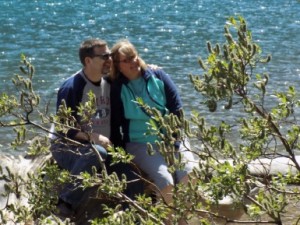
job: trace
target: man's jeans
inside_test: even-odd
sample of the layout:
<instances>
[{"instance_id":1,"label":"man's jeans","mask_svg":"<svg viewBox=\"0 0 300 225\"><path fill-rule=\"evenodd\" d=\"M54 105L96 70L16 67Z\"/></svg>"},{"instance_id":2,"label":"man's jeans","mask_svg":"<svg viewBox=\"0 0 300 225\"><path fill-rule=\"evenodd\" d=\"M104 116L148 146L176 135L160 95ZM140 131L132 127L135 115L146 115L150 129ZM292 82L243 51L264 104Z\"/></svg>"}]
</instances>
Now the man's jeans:
<instances>
[{"instance_id":1,"label":"man's jeans","mask_svg":"<svg viewBox=\"0 0 300 225\"><path fill-rule=\"evenodd\" d=\"M101 163L98 157L92 148L94 146L100 154L103 160L105 160L107 156L107 152L104 147L98 145L87 145L83 147L73 146L75 145L57 144L53 144L51 147L52 156L56 161L59 167L63 169L67 170L73 175L78 175L82 172L92 173L92 167L95 167L98 172L101 168ZM83 197L84 191L80 186L80 182L78 180L75 185L73 182L66 185L61 192L59 197L64 201L72 205L72 208L75 209L78 207L81 199Z\"/></svg>"}]
</instances>

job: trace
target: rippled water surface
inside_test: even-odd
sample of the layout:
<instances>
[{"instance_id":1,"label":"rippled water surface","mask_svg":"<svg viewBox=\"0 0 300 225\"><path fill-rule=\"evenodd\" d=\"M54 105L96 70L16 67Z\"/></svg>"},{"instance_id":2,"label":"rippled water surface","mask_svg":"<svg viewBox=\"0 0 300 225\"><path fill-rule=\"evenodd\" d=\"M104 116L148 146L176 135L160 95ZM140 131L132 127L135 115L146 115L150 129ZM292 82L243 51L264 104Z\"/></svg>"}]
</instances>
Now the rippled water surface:
<instances>
[{"instance_id":1,"label":"rippled water surface","mask_svg":"<svg viewBox=\"0 0 300 225\"><path fill-rule=\"evenodd\" d=\"M20 53L27 55L36 68L36 77L35 84L44 101L51 101L51 112L55 101L55 91L64 79L78 70L81 66L78 59L78 46L82 40L92 37L97 37L107 40L110 46L119 39L128 38L136 45L142 57L149 63L156 64L164 68L173 78L180 90L187 113L194 109L206 112L199 104L201 97L193 89L188 78L188 74L200 74L197 58L207 56L206 47L206 41L224 43L223 28L227 18L231 16L242 15L246 20L255 40L259 43L265 54L270 54L274 57L269 65L264 69L270 73L272 80L270 85L272 90L286 87L291 84L298 86L300 71L300 1L294 0L255 0L249 1L223 0L199 0L179 1L159 0L145 1L139 0L124 1L118 0L102 1L82 0L70 1L36 1L15 0L0 2L0 67L0 92L15 93L10 81L14 73L19 73L18 68ZM209 119L213 120L226 117L234 117L237 113L220 111L209 115ZM0 152L7 152L9 148L4 142L10 137L10 132L2 131L0 141Z\"/></svg>"}]
</instances>

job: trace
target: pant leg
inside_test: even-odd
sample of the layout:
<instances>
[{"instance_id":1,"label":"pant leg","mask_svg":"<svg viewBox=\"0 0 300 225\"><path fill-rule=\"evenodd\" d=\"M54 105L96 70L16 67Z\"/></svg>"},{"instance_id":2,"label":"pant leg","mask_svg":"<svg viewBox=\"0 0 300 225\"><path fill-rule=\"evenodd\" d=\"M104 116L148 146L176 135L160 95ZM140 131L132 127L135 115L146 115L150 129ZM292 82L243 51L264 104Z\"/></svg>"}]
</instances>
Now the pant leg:
<instances>
[{"instance_id":1,"label":"pant leg","mask_svg":"<svg viewBox=\"0 0 300 225\"><path fill-rule=\"evenodd\" d=\"M78 175L82 172L87 172L92 173L92 166L96 167L97 171L101 169L101 162L99 162L98 158L95 153L91 150L91 146L89 145L83 147L79 147L70 145L60 144L55 145L51 146L51 150L53 157L61 168L69 171L73 175ZM76 180L72 183L66 184L60 194L60 198L66 202L72 205L73 208L76 209L83 195L84 191L80 187L80 180ZM107 154L106 150L100 145L96 145L95 147L98 151L104 160L106 158Z\"/></svg>"},{"instance_id":2,"label":"pant leg","mask_svg":"<svg viewBox=\"0 0 300 225\"><path fill-rule=\"evenodd\" d=\"M197 164L196 160L193 154L189 149L191 149L188 139L186 139L182 142L178 143L178 154L181 154L181 158L183 163L184 163L184 166L182 170L177 170L176 173L176 181L177 183L181 181L185 176L192 172L193 169Z\"/></svg>"},{"instance_id":3,"label":"pant leg","mask_svg":"<svg viewBox=\"0 0 300 225\"><path fill-rule=\"evenodd\" d=\"M70 171L72 175L79 175L80 173L85 171L89 173L92 173L92 167L96 167L96 168L98 172L101 168L101 163L99 159L93 150L91 145L87 145L89 146L79 148L78 150L81 154L80 156L76 158ZM99 145L94 145L95 149L99 152L102 159L105 160L107 156L107 152L104 147L103 147Z\"/></svg>"},{"instance_id":4,"label":"pant leg","mask_svg":"<svg viewBox=\"0 0 300 225\"><path fill-rule=\"evenodd\" d=\"M127 186L125 190L124 189L124 194L128 196L129 198L134 199L135 199L137 195L142 195L144 192L144 184L143 182L137 174L137 170L136 172L133 167L129 164L123 163L118 163L116 164L108 167L108 171L110 175L114 171L118 176L120 180L124 174L126 177L127 182ZM124 209L128 207L128 203L123 203L125 204L122 204Z\"/></svg>"},{"instance_id":5,"label":"pant leg","mask_svg":"<svg viewBox=\"0 0 300 225\"><path fill-rule=\"evenodd\" d=\"M147 151L147 144L141 143L128 143L127 142L126 147L127 152L135 156L133 160L133 161L141 170L145 172L158 188L161 190L165 187L170 185L174 185L174 180L171 173L168 170L167 164L163 156L159 153L157 149L156 150L154 146L155 154L153 155L149 155Z\"/></svg>"}]
</instances>

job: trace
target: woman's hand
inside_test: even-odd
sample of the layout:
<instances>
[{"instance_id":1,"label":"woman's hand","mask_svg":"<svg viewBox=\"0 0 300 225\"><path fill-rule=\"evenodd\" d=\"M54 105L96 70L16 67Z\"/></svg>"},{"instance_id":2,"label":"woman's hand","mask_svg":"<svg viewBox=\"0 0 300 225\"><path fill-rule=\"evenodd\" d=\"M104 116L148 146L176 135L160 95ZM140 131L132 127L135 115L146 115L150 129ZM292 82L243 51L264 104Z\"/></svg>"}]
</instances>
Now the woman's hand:
<instances>
[{"instance_id":1,"label":"woman's hand","mask_svg":"<svg viewBox=\"0 0 300 225\"><path fill-rule=\"evenodd\" d=\"M147 66L151 69L155 70L162 69L162 68L157 65L153 64L147 64Z\"/></svg>"}]
</instances>

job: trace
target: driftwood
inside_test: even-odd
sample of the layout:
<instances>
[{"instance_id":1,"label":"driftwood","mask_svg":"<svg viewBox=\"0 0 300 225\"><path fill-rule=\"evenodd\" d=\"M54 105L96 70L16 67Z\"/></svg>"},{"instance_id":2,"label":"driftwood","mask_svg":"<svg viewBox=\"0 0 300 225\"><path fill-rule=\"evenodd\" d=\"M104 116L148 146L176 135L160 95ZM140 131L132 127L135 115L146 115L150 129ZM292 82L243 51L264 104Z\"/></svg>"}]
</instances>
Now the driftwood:
<instances>
[{"instance_id":1,"label":"driftwood","mask_svg":"<svg viewBox=\"0 0 300 225\"><path fill-rule=\"evenodd\" d=\"M49 155L45 155L35 158L25 158L21 156L17 157L1 155L0 158L1 166L4 174L6 174L7 168L14 174L21 177L26 181L29 173L34 173L39 168L43 167L48 160L52 157ZM4 187L5 183L3 180L0 180L0 194L1 192L0 201L0 209L4 215L8 219L14 219L14 215L6 211L5 208L6 205L15 204L22 206L28 206L28 199L24 188L20 187L21 194L18 196L11 194L7 197L1 195L6 192ZM0 217L0 225L2 222ZM14 224L13 222L10 224Z\"/></svg>"},{"instance_id":2,"label":"driftwood","mask_svg":"<svg viewBox=\"0 0 300 225\"><path fill-rule=\"evenodd\" d=\"M5 172L5 167L11 168L9 170L25 179L28 179L28 173L34 173L39 168L43 167L47 161L51 159L51 155L49 154L47 155L41 156L34 158L25 158L21 156L16 158L9 156L0 156L1 166ZM256 160L250 163L249 163L248 167L250 174L258 176L265 176L274 175L279 172L285 174L289 172L296 173L297 171L292 161L284 157L279 157L275 159L269 159L265 158ZM110 202L104 200L100 200L94 197L95 193L95 189L90 189L87 193L82 203L80 204L81 206L72 220L74 221L74 224L82 225L89 224L88 220L102 216L101 215L101 204ZM22 193L21 197L18 198L17 196L11 195L7 198L0 195L0 208L6 217L13 219L14 215L9 214L7 211L3 210L7 203L12 204L14 203L20 205L29 206L27 200L26 193ZM232 203L231 198L225 198L219 202L219 207L228 208ZM4 181L0 181L0 193L4 193ZM296 156L297 162L300 162L300 156ZM60 218L63 220L66 218Z\"/></svg>"},{"instance_id":3,"label":"driftwood","mask_svg":"<svg viewBox=\"0 0 300 225\"><path fill-rule=\"evenodd\" d=\"M13 173L25 179L25 181L29 173L33 173L39 168L43 167L48 160L50 160L51 156L52 155L43 155L43 156L32 158L29 157L25 158L21 156L17 157L9 156L0 156L0 160L2 169L5 174L6 168L7 167ZM17 196L12 195L8 199L2 196L0 196L0 205L1 209L4 207L7 202L7 200L9 204L13 203L17 201L26 204L26 198L17 198ZM4 193L4 181L0 179L0 193ZM25 190L20 190L23 191Z\"/></svg>"}]
</instances>

